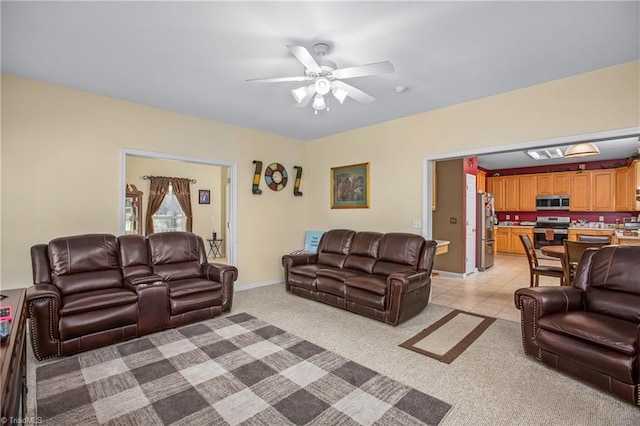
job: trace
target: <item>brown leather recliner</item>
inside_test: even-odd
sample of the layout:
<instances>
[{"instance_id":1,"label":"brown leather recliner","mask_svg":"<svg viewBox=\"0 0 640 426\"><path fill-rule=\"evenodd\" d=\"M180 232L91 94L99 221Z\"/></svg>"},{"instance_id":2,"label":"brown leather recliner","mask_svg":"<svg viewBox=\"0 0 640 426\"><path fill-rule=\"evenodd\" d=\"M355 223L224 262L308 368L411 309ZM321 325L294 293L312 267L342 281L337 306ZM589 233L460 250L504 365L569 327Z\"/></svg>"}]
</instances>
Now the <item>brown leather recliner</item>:
<instances>
[{"instance_id":1,"label":"brown leather recliner","mask_svg":"<svg viewBox=\"0 0 640 426\"><path fill-rule=\"evenodd\" d=\"M640 380L640 288L640 246L606 246L598 250L593 248L585 250L577 267L573 286L525 288L515 291L515 305L521 310L523 347L526 354L566 373L579 378L635 404L639 404Z\"/></svg>"},{"instance_id":2,"label":"brown leather recliner","mask_svg":"<svg viewBox=\"0 0 640 426\"><path fill-rule=\"evenodd\" d=\"M53 239L49 244L34 245L31 249L34 283L27 291L27 304L30 320L32 347L37 360L80 352L164 329L210 318L231 309L234 282L237 278L237 269L233 266L207 263L203 240L192 232L152 234L150 238L134 235L117 237L107 234L91 234Z\"/></svg>"},{"instance_id":3,"label":"brown leather recliner","mask_svg":"<svg viewBox=\"0 0 640 426\"><path fill-rule=\"evenodd\" d=\"M119 263L118 242L116 236L105 234L88 234L54 239L47 244L34 245L31 250L34 285L27 290L27 306L29 314L32 347L37 360L79 352L137 336L138 306L136 293L124 287Z\"/></svg>"},{"instance_id":4,"label":"brown leather recliner","mask_svg":"<svg viewBox=\"0 0 640 426\"><path fill-rule=\"evenodd\" d=\"M325 303L395 325L399 324L415 316L427 306L431 287L431 275L436 247L436 241L427 241L420 235L404 233L355 232L351 230L337 229L324 233L319 243L317 254L286 255L281 259L285 270L285 282L286 290L300 296Z\"/></svg>"}]
</instances>

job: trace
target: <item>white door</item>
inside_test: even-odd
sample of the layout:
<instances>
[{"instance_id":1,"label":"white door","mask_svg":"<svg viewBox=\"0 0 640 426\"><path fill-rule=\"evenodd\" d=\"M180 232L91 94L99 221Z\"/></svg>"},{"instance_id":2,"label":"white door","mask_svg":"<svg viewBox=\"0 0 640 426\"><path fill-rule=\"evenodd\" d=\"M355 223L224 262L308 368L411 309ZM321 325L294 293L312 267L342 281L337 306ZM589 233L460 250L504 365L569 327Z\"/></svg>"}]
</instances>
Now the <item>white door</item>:
<instances>
[{"instance_id":1,"label":"white door","mask_svg":"<svg viewBox=\"0 0 640 426\"><path fill-rule=\"evenodd\" d=\"M476 176L471 174L466 174L466 200L465 204L466 218L465 222L466 226L465 253L465 274L469 274L475 271L476 259L476 205L477 201L476 196Z\"/></svg>"}]
</instances>

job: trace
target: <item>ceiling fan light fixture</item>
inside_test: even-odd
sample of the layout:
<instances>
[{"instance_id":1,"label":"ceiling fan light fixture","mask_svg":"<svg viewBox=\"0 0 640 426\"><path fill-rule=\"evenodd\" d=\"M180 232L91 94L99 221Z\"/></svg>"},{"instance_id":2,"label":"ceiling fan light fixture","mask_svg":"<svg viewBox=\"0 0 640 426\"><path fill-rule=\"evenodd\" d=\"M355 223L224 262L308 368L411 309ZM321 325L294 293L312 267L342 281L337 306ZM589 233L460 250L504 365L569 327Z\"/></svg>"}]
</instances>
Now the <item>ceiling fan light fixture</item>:
<instances>
[{"instance_id":1,"label":"ceiling fan light fixture","mask_svg":"<svg viewBox=\"0 0 640 426\"><path fill-rule=\"evenodd\" d=\"M307 94L307 86L303 86L296 89L292 89L292 94L297 103L300 104L306 96Z\"/></svg>"},{"instance_id":2,"label":"ceiling fan light fixture","mask_svg":"<svg viewBox=\"0 0 640 426\"><path fill-rule=\"evenodd\" d=\"M315 82L315 88L317 93L321 95L326 95L331 89L331 84L329 80L325 78L318 78Z\"/></svg>"},{"instance_id":3,"label":"ceiling fan light fixture","mask_svg":"<svg viewBox=\"0 0 640 426\"><path fill-rule=\"evenodd\" d=\"M334 97L338 100L340 104L344 104L343 103L348 95L347 91L341 88L333 88L332 91Z\"/></svg>"},{"instance_id":4,"label":"ceiling fan light fixture","mask_svg":"<svg viewBox=\"0 0 640 426\"><path fill-rule=\"evenodd\" d=\"M317 94L314 98L313 104L312 105L313 107L316 111L325 109L327 105L324 98L321 94Z\"/></svg>"},{"instance_id":5,"label":"ceiling fan light fixture","mask_svg":"<svg viewBox=\"0 0 640 426\"><path fill-rule=\"evenodd\" d=\"M592 143L578 143L568 147L564 154L564 158L575 158L596 155L600 154L598 147Z\"/></svg>"}]
</instances>

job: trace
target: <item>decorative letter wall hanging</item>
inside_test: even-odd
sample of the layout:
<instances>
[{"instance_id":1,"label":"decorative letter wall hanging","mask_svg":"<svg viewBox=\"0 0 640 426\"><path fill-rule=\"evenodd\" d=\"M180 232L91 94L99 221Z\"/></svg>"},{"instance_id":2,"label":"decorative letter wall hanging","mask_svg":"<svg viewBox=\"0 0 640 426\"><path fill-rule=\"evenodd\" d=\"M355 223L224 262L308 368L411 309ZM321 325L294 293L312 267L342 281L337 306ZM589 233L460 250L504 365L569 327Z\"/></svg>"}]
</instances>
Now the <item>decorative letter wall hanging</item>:
<instances>
[{"instance_id":1,"label":"decorative letter wall hanging","mask_svg":"<svg viewBox=\"0 0 640 426\"><path fill-rule=\"evenodd\" d=\"M262 161L260 161L254 160L253 163L256 164L253 182L252 189L252 193L258 195L262 194L262 192L259 188L259 186L261 175L262 165Z\"/></svg>"},{"instance_id":2,"label":"decorative letter wall hanging","mask_svg":"<svg viewBox=\"0 0 640 426\"><path fill-rule=\"evenodd\" d=\"M294 169L296 169L296 177L293 192L294 196L302 196L303 194L299 189L301 181L302 170L302 166L294 166Z\"/></svg>"}]
</instances>

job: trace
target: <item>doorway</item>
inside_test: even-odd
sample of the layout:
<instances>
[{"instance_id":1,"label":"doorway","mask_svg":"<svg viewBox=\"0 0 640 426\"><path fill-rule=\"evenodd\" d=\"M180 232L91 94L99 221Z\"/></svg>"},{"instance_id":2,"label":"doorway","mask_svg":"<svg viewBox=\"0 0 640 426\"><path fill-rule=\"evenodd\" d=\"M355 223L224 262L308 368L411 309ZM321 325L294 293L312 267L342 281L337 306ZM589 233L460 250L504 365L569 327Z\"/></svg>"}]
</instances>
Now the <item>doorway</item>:
<instances>
[{"instance_id":1,"label":"doorway","mask_svg":"<svg viewBox=\"0 0 640 426\"><path fill-rule=\"evenodd\" d=\"M213 255L209 247L213 234L220 240L218 245L220 249L215 260L210 257L210 261L236 265L237 207L236 165L218 161L160 153L129 150L122 150L122 171L121 184L122 192L120 233L125 234L125 189L127 184L135 184L138 190L143 192L142 199L142 208L144 218L149 195L149 181L142 178L146 176L162 176L188 178L193 181L190 186L193 221L193 232L203 238L208 255ZM207 197L198 197L205 190Z\"/></svg>"}]
</instances>

